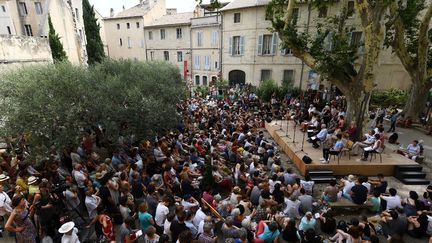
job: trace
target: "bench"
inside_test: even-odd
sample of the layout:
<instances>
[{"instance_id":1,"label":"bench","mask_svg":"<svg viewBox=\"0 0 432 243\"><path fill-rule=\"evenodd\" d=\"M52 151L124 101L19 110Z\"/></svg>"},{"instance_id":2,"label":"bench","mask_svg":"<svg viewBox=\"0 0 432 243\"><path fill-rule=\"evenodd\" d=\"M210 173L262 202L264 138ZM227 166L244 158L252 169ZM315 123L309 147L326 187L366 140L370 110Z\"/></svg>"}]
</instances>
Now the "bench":
<instances>
[{"instance_id":1,"label":"bench","mask_svg":"<svg viewBox=\"0 0 432 243\"><path fill-rule=\"evenodd\" d=\"M363 204L356 204L345 198L340 198L335 202L329 202L329 205L332 209L337 210L352 210L350 211L361 209L368 209L372 207L372 203L369 201L367 201Z\"/></svg>"}]
</instances>

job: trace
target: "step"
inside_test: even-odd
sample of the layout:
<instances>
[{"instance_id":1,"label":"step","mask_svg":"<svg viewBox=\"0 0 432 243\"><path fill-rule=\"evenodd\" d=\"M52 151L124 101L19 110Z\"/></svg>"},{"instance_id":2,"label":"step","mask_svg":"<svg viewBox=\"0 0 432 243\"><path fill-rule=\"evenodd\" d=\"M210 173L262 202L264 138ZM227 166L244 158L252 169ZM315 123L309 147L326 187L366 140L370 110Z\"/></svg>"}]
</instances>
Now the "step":
<instances>
[{"instance_id":1,"label":"step","mask_svg":"<svg viewBox=\"0 0 432 243\"><path fill-rule=\"evenodd\" d=\"M429 185L430 183L430 181L425 179L411 178L404 178L406 179L402 179L401 182L407 185Z\"/></svg>"},{"instance_id":2,"label":"step","mask_svg":"<svg viewBox=\"0 0 432 243\"><path fill-rule=\"evenodd\" d=\"M426 177L426 173L424 172L419 172L409 171L407 172L398 172L396 175L396 177L401 178L407 178L405 179L413 178L424 179Z\"/></svg>"},{"instance_id":3,"label":"step","mask_svg":"<svg viewBox=\"0 0 432 243\"><path fill-rule=\"evenodd\" d=\"M314 176L332 176L334 172L329 170L315 170L311 171L308 171L308 173L311 177Z\"/></svg>"},{"instance_id":4,"label":"step","mask_svg":"<svg viewBox=\"0 0 432 243\"><path fill-rule=\"evenodd\" d=\"M315 182L317 184L324 183L328 183L333 180L336 180L336 178L332 176L326 176L324 177L311 177L311 180Z\"/></svg>"},{"instance_id":5,"label":"step","mask_svg":"<svg viewBox=\"0 0 432 243\"><path fill-rule=\"evenodd\" d=\"M399 165L398 167L397 165L395 169L397 174L397 172L401 172L416 171L421 172L423 168L421 166L413 165L414 166L406 165Z\"/></svg>"}]
</instances>

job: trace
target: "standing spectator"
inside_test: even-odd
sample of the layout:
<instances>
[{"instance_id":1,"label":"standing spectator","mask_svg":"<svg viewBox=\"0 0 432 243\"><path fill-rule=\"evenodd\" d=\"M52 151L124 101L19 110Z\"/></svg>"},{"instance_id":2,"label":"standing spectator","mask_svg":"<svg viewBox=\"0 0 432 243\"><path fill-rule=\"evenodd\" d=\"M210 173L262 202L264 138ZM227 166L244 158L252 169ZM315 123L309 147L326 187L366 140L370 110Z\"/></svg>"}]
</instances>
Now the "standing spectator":
<instances>
[{"instance_id":1,"label":"standing spectator","mask_svg":"<svg viewBox=\"0 0 432 243\"><path fill-rule=\"evenodd\" d=\"M149 227L155 224L155 223L151 215L147 211L148 207L146 203L144 202L143 204L142 202L139 206L138 218L140 223L140 229L144 232L146 232L148 228Z\"/></svg>"},{"instance_id":2,"label":"standing spectator","mask_svg":"<svg viewBox=\"0 0 432 243\"><path fill-rule=\"evenodd\" d=\"M64 223L59 229L58 232L61 234L63 234L61 241L63 243L80 243L78 236L78 230L75 226L75 223L73 222L66 222L68 223Z\"/></svg>"},{"instance_id":3,"label":"standing spectator","mask_svg":"<svg viewBox=\"0 0 432 243\"><path fill-rule=\"evenodd\" d=\"M17 243L36 243L37 234L35 227L31 221L29 217L29 212L26 208L26 200L22 196L18 195L12 199L12 207L14 208L11 214L6 223L5 227L8 231L16 233L16 239Z\"/></svg>"},{"instance_id":4,"label":"standing spectator","mask_svg":"<svg viewBox=\"0 0 432 243\"><path fill-rule=\"evenodd\" d=\"M387 131L388 133L391 132L395 132L396 124L398 118L400 114L401 113L396 112L398 111L393 111L390 118L390 124L391 122L389 130Z\"/></svg>"}]
</instances>

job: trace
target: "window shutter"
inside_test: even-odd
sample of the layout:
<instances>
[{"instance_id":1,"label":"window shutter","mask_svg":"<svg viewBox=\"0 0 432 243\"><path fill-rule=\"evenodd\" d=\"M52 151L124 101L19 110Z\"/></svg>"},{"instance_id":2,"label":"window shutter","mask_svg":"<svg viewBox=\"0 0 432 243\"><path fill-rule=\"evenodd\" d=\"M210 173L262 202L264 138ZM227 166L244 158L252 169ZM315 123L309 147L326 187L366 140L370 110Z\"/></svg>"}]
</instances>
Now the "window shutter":
<instances>
[{"instance_id":1,"label":"window shutter","mask_svg":"<svg viewBox=\"0 0 432 243\"><path fill-rule=\"evenodd\" d=\"M263 35L259 35L258 40L258 55L262 55L263 43Z\"/></svg>"},{"instance_id":2,"label":"window shutter","mask_svg":"<svg viewBox=\"0 0 432 243\"><path fill-rule=\"evenodd\" d=\"M348 35L348 44L351 45L352 43L352 32L349 32Z\"/></svg>"},{"instance_id":3,"label":"window shutter","mask_svg":"<svg viewBox=\"0 0 432 243\"><path fill-rule=\"evenodd\" d=\"M274 55L276 55L277 46L279 45L277 45L278 41L278 37L277 33L273 33L272 40L272 48L271 53Z\"/></svg>"},{"instance_id":4,"label":"window shutter","mask_svg":"<svg viewBox=\"0 0 432 243\"><path fill-rule=\"evenodd\" d=\"M362 45L360 45L359 49L359 53L362 54L364 54L364 44ZM360 43L364 43L364 33L361 34Z\"/></svg>"},{"instance_id":5,"label":"window shutter","mask_svg":"<svg viewBox=\"0 0 432 243\"><path fill-rule=\"evenodd\" d=\"M243 55L244 53L245 41L244 36L241 36L240 39L240 54Z\"/></svg>"},{"instance_id":6,"label":"window shutter","mask_svg":"<svg viewBox=\"0 0 432 243\"><path fill-rule=\"evenodd\" d=\"M234 54L233 45L233 37L229 37L229 54L232 55Z\"/></svg>"},{"instance_id":7,"label":"window shutter","mask_svg":"<svg viewBox=\"0 0 432 243\"><path fill-rule=\"evenodd\" d=\"M328 51L331 51L332 50L333 40L333 32L329 32L325 39L324 40L324 49Z\"/></svg>"}]
</instances>

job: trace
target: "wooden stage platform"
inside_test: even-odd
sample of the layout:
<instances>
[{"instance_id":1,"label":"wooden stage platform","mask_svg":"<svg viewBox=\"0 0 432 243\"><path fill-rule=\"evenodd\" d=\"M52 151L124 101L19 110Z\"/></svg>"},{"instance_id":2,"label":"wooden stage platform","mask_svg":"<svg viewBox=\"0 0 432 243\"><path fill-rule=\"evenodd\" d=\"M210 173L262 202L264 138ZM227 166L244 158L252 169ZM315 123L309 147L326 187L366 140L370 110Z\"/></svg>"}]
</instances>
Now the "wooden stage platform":
<instances>
[{"instance_id":1,"label":"wooden stage platform","mask_svg":"<svg viewBox=\"0 0 432 243\"><path fill-rule=\"evenodd\" d=\"M294 142L293 144L294 130L294 122L281 121L279 120L264 124L267 130L279 146L293 162L303 176L310 170L332 170L334 174L344 176L350 174L372 176L376 176L379 172L387 176L393 176L395 167L397 165L419 165L416 162L391 151L387 148L382 155L382 164L380 161L379 155L367 161L361 161L359 156L352 156L350 160L347 155L342 155L338 163L337 158L330 157L330 163L323 165L319 159L323 157L321 147L317 149L313 148L311 143L307 143L307 134L306 134L303 151L300 151L301 149L303 134L297 126ZM302 161L303 155L308 155L312 160L312 164L306 164ZM288 134L286 131L288 126Z\"/></svg>"}]
</instances>

